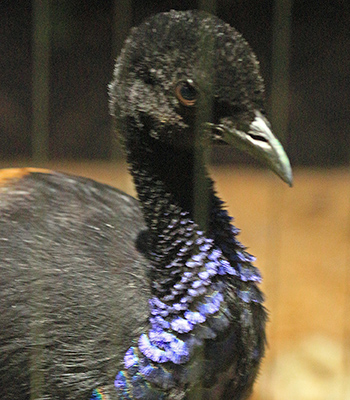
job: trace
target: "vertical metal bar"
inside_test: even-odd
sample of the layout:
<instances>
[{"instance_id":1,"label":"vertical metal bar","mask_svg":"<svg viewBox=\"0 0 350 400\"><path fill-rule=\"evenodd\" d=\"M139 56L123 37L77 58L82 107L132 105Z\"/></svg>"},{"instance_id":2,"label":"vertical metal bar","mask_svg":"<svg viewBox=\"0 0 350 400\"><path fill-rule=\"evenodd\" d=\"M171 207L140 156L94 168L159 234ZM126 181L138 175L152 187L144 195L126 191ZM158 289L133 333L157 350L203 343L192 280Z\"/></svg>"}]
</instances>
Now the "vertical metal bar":
<instances>
[{"instance_id":1,"label":"vertical metal bar","mask_svg":"<svg viewBox=\"0 0 350 400\"><path fill-rule=\"evenodd\" d=\"M112 55L114 60L119 55L129 31L132 25L132 0L115 0L113 4L113 16L112 49ZM111 161L115 161L119 159L124 156L122 151L116 138L116 129L118 129L115 122L111 117Z\"/></svg>"},{"instance_id":2,"label":"vertical metal bar","mask_svg":"<svg viewBox=\"0 0 350 400\"><path fill-rule=\"evenodd\" d=\"M114 7L113 38L113 50L112 48L114 58L119 54L123 46L125 38L126 38L132 24L132 0L114 0Z\"/></svg>"},{"instance_id":3,"label":"vertical metal bar","mask_svg":"<svg viewBox=\"0 0 350 400\"><path fill-rule=\"evenodd\" d=\"M202 230L207 231L209 227L210 219L210 183L204 170L206 164L208 165L210 157L210 145L208 141L207 135L203 135L203 122L209 120L212 112L212 80L205 83L209 91L205 97L199 99L199 103L197 109L195 132L196 141L194 153L194 207L194 219L199 225ZM199 63L201 69L207 71L207 78L210 80L215 74L214 69L215 45L213 37L209 35L203 30L200 34L200 41L199 45L200 49ZM200 9L213 13L215 12L216 4L216 0L200 0L199 5Z\"/></svg>"},{"instance_id":4,"label":"vertical metal bar","mask_svg":"<svg viewBox=\"0 0 350 400\"><path fill-rule=\"evenodd\" d=\"M49 9L49 4L50 0L33 0L32 4L33 20L33 35L32 42L33 48L32 53L33 57L32 86L32 155L34 162L46 162L49 157L49 69L50 47Z\"/></svg>"},{"instance_id":5,"label":"vertical metal bar","mask_svg":"<svg viewBox=\"0 0 350 400\"><path fill-rule=\"evenodd\" d=\"M289 77L290 57L291 23L292 0L276 0L274 9L273 32L272 67L272 79L271 102L270 106L271 112L271 121L274 130L282 140L286 139L287 135L289 116Z\"/></svg>"},{"instance_id":6,"label":"vertical metal bar","mask_svg":"<svg viewBox=\"0 0 350 400\"><path fill-rule=\"evenodd\" d=\"M32 11L33 15L32 22L33 29L32 44L33 48L32 52L33 60L32 83L32 156L34 163L41 164L48 161L49 155L48 141L49 137L49 63L50 51L49 4L50 0L33 0L32 5ZM43 364L44 360L44 339L45 337L43 311L43 296L41 284L41 272L37 267L40 263L39 258L44 248L33 249L32 257L29 261L32 278L32 294L29 306L34 316L30 324L30 331L31 341L33 345L30 355L30 400L44 397L43 389L45 385L45 373Z\"/></svg>"},{"instance_id":7,"label":"vertical metal bar","mask_svg":"<svg viewBox=\"0 0 350 400\"><path fill-rule=\"evenodd\" d=\"M270 114L273 130L283 141L287 138L288 125L289 121L289 76L290 54L292 0L275 0L274 6L273 23L272 71L272 83L270 105ZM274 274L268 278L270 283L268 291L275 293L274 299L278 299L280 293L282 247L283 243L282 238L283 234L281 217L284 203L284 195L286 188L281 186L279 183L272 184L269 197L268 214L270 219L267 249L269 264L273 266ZM274 323L269 327L271 337L276 337L277 332L279 309L279 302L275 300L270 306L274 315ZM269 370L265 384L270 388L274 384L273 379L275 368L275 360L272 358L272 364ZM271 392L271 390L262 390L262 398L265 399L264 392Z\"/></svg>"},{"instance_id":8,"label":"vertical metal bar","mask_svg":"<svg viewBox=\"0 0 350 400\"><path fill-rule=\"evenodd\" d=\"M206 11L213 14L216 14L217 8L217 1L215 0L199 0L199 9Z\"/></svg>"}]
</instances>

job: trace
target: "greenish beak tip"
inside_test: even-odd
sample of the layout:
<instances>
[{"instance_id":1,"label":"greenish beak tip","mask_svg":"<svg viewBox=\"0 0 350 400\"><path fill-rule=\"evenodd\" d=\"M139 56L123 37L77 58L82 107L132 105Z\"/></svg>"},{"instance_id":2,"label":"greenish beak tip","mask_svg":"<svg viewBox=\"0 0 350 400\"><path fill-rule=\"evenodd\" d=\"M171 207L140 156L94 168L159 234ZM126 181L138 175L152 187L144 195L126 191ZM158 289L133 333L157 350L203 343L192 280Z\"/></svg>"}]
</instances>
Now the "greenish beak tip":
<instances>
[{"instance_id":1,"label":"greenish beak tip","mask_svg":"<svg viewBox=\"0 0 350 400\"><path fill-rule=\"evenodd\" d=\"M287 155L280 142L273 134L265 117L258 111L255 112L256 117L246 130L228 128L224 125L220 125L222 140L239 148L247 152L260 161L265 164L290 186L292 186L293 179L291 166Z\"/></svg>"}]
</instances>

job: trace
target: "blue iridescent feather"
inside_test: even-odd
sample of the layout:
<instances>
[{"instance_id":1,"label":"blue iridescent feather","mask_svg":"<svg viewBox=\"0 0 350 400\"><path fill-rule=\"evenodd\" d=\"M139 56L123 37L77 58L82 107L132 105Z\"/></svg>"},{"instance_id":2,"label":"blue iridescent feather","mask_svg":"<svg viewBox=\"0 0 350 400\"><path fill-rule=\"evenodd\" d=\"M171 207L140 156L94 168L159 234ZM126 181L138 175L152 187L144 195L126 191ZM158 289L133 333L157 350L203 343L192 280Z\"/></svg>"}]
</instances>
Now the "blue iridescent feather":
<instances>
[{"instance_id":1,"label":"blue iridescent feather","mask_svg":"<svg viewBox=\"0 0 350 400\"><path fill-rule=\"evenodd\" d=\"M115 386L121 398L134 391L155 395L157 400L163 397L162 391L166 391L175 386L177 373L173 371L176 365L186 370L186 366L197 349L201 347L204 339L214 339L219 333L227 330L230 324L231 314L225 300L227 285L232 279L242 281L242 290L236 289L237 298L246 303L263 301L262 295L255 285L262 280L257 268L250 264L256 259L247 253L244 248L234 237L239 231L230 225L230 218L225 210L220 209L219 219L226 228L218 232L213 229L213 238L207 239L201 231L191 229L195 234L194 238L185 242L185 249L181 247L171 263L165 266L164 270L171 271L180 266L181 272L177 281L165 291L153 296L149 301L150 311L150 331L140 336L137 347L132 347L125 353L124 366L125 370L118 373ZM180 221L181 226L192 224L190 220ZM175 221L168 229L175 230L179 227ZM215 245L219 236L221 247ZM187 260L183 258L185 254L191 254ZM183 378L183 385L188 378Z\"/></svg>"}]
</instances>

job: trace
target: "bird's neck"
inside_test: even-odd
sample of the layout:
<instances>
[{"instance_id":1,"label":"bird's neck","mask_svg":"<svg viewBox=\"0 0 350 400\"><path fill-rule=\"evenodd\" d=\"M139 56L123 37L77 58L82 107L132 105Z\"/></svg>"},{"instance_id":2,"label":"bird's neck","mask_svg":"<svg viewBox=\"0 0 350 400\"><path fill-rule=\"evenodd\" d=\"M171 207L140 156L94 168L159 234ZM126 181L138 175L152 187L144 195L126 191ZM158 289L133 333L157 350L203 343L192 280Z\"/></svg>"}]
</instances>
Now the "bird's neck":
<instances>
[{"instance_id":1,"label":"bird's neck","mask_svg":"<svg viewBox=\"0 0 350 400\"><path fill-rule=\"evenodd\" d=\"M149 139L135 143L127 143L128 159L148 229L149 242L145 250L151 262L149 270L152 295L149 301L150 310L149 329L138 338L137 344L127 350L124 360L125 369L117 373L115 385L120 395L142 387L147 398L161 398L161 393L175 387L180 377L184 384L212 376L215 383L220 372L209 359L217 357L208 355L209 362L202 358L206 339L211 339L211 344L218 337L218 344L225 337L218 357L225 371L235 364L237 331L232 325L234 318L232 313L237 307L230 308L229 302L244 308L243 304L263 302L260 292L254 284L260 281L259 271L251 265L252 257L244 251L244 247L235 238L237 231L230 223L230 218L215 195L212 184L202 164L196 165L198 159L193 152L166 145ZM205 231L197 219L195 210L197 198L194 192L199 174L203 180L208 198L208 223ZM193 366L197 366L193 378L191 372ZM227 379L233 380L229 374Z\"/></svg>"},{"instance_id":2,"label":"bird's neck","mask_svg":"<svg viewBox=\"0 0 350 400\"><path fill-rule=\"evenodd\" d=\"M145 221L150 234L154 240L162 236L174 222L174 218L180 218L185 216L190 219L204 232L208 229L208 221L214 196L213 183L209 177L200 153L188 148L181 148L147 137L143 141L129 145L128 160L144 215Z\"/></svg>"}]
</instances>

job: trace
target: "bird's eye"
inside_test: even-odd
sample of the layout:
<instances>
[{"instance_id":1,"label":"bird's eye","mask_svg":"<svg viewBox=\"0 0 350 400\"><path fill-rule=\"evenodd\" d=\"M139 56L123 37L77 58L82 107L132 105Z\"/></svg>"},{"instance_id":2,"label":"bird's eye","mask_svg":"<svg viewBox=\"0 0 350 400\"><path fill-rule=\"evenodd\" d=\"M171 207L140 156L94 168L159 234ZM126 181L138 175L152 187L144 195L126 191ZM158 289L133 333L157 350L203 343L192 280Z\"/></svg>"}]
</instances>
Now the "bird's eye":
<instances>
[{"instance_id":1,"label":"bird's eye","mask_svg":"<svg viewBox=\"0 0 350 400\"><path fill-rule=\"evenodd\" d=\"M176 97L177 97L181 104L185 105L183 106L191 107L195 105L197 100L197 91L192 80L188 80L184 81L181 81L177 83L175 90Z\"/></svg>"}]
</instances>

